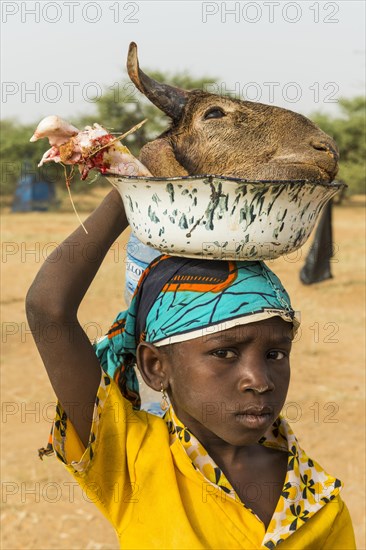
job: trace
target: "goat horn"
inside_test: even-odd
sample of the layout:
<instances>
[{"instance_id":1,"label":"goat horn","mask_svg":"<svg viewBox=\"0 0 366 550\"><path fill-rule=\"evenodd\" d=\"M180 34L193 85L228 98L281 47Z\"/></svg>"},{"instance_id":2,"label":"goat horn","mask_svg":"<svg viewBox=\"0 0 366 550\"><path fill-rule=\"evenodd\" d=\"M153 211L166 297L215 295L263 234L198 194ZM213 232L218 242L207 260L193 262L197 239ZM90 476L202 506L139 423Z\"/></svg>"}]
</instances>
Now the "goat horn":
<instances>
[{"instance_id":1,"label":"goat horn","mask_svg":"<svg viewBox=\"0 0 366 550\"><path fill-rule=\"evenodd\" d=\"M166 114L174 120L180 119L184 107L187 101L189 92L178 88L157 82L143 73L139 67L137 52L137 45L133 42L130 43L127 62L127 70L130 78L137 88L155 105Z\"/></svg>"}]
</instances>

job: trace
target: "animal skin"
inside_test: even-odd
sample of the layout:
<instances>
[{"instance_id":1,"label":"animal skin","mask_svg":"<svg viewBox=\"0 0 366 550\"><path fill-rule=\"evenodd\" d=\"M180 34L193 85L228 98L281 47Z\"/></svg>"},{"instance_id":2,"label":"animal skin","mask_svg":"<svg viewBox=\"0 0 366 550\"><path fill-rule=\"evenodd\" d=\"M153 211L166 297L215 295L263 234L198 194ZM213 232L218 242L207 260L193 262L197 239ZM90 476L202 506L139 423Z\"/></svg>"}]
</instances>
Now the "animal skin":
<instances>
[{"instance_id":1,"label":"animal skin","mask_svg":"<svg viewBox=\"0 0 366 550\"><path fill-rule=\"evenodd\" d=\"M62 163L66 165L78 165L82 180L86 179L90 170L95 169L105 174L133 175L151 177L152 175L142 163L136 159L122 143L104 128L96 123L92 126L87 126L81 131L56 115L51 115L41 120L29 141L33 142L43 138L48 138L51 148L45 152L38 166L51 162Z\"/></svg>"},{"instance_id":2,"label":"animal skin","mask_svg":"<svg viewBox=\"0 0 366 550\"><path fill-rule=\"evenodd\" d=\"M178 176L202 174L224 175L256 180L306 180L329 182L333 180L338 170L338 149L335 141L303 115L278 107L220 96L199 90L187 91L157 82L144 74L139 67L136 44L131 42L128 55L127 67L130 78L139 90L172 120L171 127L155 140L145 145L140 152L140 160L154 176Z\"/></svg>"}]
</instances>

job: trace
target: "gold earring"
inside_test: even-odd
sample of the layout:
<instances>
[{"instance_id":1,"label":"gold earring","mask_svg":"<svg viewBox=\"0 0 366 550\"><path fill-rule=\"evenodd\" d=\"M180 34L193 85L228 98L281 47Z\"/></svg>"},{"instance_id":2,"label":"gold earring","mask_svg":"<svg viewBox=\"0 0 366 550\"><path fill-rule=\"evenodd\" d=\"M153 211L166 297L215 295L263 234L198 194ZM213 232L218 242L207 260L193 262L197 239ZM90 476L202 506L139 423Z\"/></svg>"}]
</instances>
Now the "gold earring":
<instances>
[{"instance_id":1,"label":"gold earring","mask_svg":"<svg viewBox=\"0 0 366 550\"><path fill-rule=\"evenodd\" d=\"M163 383L161 383L161 390L160 390L162 395L161 400L160 406L162 411L166 411L169 407L169 404L167 395L164 386L163 388Z\"/></svg>"}]
</instances>

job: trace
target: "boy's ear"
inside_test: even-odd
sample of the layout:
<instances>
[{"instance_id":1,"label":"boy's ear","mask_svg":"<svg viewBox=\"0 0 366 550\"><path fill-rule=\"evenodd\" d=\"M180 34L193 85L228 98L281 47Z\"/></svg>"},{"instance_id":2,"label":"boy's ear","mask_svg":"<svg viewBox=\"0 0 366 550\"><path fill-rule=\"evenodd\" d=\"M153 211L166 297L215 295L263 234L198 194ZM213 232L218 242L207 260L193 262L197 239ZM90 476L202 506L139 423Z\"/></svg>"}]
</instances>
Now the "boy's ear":
<instances>
[{"instance_id":1,"label":"boy's ear","mask_svg":"<svg viewBox=\"0 0 366 550\"><path fill-rule=\"evenodd\" d=\"M162 384L165 389L168 377L167 366L167 357L161 350L152 344L145 342L139 344L136 354L137 365L144 381L148 386L156 391L161 391Z\"/></svg>"}]
</instances>

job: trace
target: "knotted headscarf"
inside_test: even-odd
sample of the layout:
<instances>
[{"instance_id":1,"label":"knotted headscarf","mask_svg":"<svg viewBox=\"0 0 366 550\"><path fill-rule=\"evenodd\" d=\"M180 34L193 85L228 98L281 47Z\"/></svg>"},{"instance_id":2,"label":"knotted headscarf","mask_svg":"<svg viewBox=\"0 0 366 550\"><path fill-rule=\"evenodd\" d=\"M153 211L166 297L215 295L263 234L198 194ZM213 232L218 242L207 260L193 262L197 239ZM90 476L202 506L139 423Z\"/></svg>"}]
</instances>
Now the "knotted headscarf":
<instances>
[{"instance_id":1,"label":"knotted headscarf","mask_svg":"<svg viewBox=\"0 0 366 550\"><path fill-rule=\"evenodd\" d=\"M142 275L128 309L119 313L107 334L94 345L95 351L103 369L117 382L122 393L132 403L135 408L139 408L141 403L135 370L137 345L144 340L157 346L180 342L195 338L217 331L278 316L293 324L294 335L300 323L299 317L292 308L289 297L277 276L261 261L240 262L191 259L167 256L160 256L151 263Z\"/></svg>"}]
</instances>

